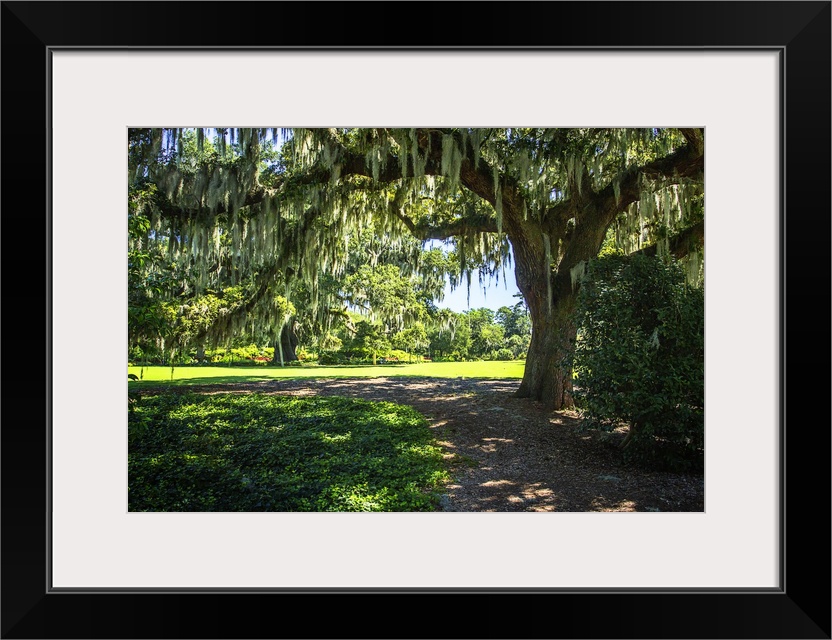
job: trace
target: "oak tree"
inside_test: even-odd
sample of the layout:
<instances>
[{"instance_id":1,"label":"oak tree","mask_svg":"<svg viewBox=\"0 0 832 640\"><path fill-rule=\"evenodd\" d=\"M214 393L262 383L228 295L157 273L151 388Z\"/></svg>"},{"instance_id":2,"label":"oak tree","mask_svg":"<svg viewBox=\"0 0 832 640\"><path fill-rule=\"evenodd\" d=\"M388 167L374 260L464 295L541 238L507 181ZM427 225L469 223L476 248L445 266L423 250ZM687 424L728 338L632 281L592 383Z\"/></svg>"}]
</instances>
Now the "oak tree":
<instances>
[{"instance_id":1,"label":"oak tree","mask_svg":"<svg viewBox=\"0 0 832 640\"><path fill-rule=\"evenodd\" d=\"M342 274L349 259L349 238L372 226L391 243L409 239L451 241L458 267L453 284L463 284L477 268L488 275L511 267L531 317L532 331L524 375L516 393L557 409L572 405L572 372L568 361L575 344L575 295L588 262L596 257L609 234L624 252L672 254L678 258L694 255L692 271L702 262L704 231L704 130L691 128L419 128L415 129L363 128L271 129L132 129L129 135L131 184L153 184L158 195L146 204L151 227L146 239L149 244L165 243L169 256L201 287L222 277L256 277L260 283L301 281L307 289L310 309L320 308L321 274ZM196 153L187 154L186 143L195 145ZM265 285L262 296L275 294Z\"/></svg>"}]
</instances>

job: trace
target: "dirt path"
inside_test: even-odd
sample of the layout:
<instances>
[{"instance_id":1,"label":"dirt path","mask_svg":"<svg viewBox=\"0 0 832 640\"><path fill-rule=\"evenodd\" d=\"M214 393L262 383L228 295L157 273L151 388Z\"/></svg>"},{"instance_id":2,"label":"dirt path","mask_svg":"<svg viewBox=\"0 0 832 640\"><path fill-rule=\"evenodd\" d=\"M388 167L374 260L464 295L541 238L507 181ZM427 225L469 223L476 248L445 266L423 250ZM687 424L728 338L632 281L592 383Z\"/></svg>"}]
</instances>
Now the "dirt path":
<instances>
[{"instance_id":1,"label":"dirt path","mask_svg":"<svg viewBox=\"0 0 832 640\"><path fill-rule=\"evenodd\" d=\"M390 401L411 406L427 417L448 458L453 462L455 479L442 506L445 511L476 512L556 511L561 512L610 511L704 511L704 480L702 476L639 471L620 464L616 450L607 439L621 436L577 432L578 419L569 412L547 412L537 403L511 396L518 384L517 380L489 380L392 377L386 378L304 379L192 386L186 388L196 391L221 391L277 393L291 395L333 395Z\"/></svg>"}]
</instances>

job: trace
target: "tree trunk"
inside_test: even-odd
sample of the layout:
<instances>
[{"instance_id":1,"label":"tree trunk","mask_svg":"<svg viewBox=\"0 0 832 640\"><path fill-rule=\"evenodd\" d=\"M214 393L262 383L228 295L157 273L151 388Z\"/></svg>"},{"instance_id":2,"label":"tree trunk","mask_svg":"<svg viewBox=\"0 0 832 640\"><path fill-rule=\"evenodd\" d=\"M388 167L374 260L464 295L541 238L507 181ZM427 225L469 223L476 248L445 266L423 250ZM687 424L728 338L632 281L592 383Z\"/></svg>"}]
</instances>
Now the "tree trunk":
<instances>
[{"instance_id":1,"label":"tree trunk","mask_svg":"<svg viewBox=\"0 0 832 640\"><path fill-rule=\"evenodd\" d=\"M279 339L275 341L274 348L274 354L272 364L282 366L284 362L288 362L297 361L296 348L298 343L298 339L294 333L292 324L291 322L282 328Z\"/></svg>"},{"instance_id":2,"label":"tree trunk","mask_svg":"<svg viewBox=\"0 0 832 640\"><path fill-rule=\"evenodd\" d=\"M625 437L620 444L619 448L623 450L629 447L634 439L638 435L642 428L642 424L639 420L634 420L630 425L627 433Z\"/></svg>"},{"instance_id":3,"label":"tree trunk","mask_svg":"<svg viewBox=\"0 0 832 640\"><path fill-rule=\"evenodd\" d=\"M515 395L524 398L530 398L541 402L546 408L557 410L574 407L573 394L571 357L574 348L575 328L573 315L575 299L573 295L556 300L551 306L538 304L530 308L532 323L532 336L526 360L523 379Z\"/></svg>"},{"instance_id":4,"label":"tree trunk","mask_svg":"<svg viewBox=\"0 0 832 640\"><path fill-rule=\"evenodd\" d=\"M576 333L574 317L576 294L572 288L569 278L558 277L553 272L540 238L542 234L533 228L522 228L521 232L524 237L519 242L511 241L515 251L515 273L518 286L529 309L532 325L532 333L522 381L515 395L522 398L530 398L540 402L548 409L557 410L574 407L571 360Z\"/></svg>"}]
</instances>

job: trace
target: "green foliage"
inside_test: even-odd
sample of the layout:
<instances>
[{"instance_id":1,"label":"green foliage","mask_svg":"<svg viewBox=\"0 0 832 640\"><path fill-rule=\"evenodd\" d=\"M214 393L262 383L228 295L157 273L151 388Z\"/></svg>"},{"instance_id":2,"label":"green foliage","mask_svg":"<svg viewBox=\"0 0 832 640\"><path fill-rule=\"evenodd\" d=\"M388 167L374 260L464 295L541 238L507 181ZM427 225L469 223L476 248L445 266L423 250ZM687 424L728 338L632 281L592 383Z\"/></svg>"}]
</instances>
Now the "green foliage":
<instances>
[{"instance_id":1,"label":"green foliage","mask_svg":"<svg viewBox=\"0 0 832 640\"><path fill-rule=\"evenodd\" d=\"M678 264L638 255L629 257L610 255L591 262L579 294L578 337L574 355L576 396L583 409L586 426L610 428L621 422L629 424L630 432L624 450L626 459L635 463L678 470L701 469L703 465L704 431L704 289L686 286L684 273Z\"/></svg>"},{"instance_id":2,"label":"green foliage","mask_svg":"<svg viewBox=\"0 0 832 640\"><path fill-rule=\"evenodd\" d=\"M463 360L468 357L471 344L471 331L470 324L467 314L454 312L448 309L442 310L443 318L437 317L429 333L428 337L430 342L429 349L434 359L444 359Z\"/></svg>"},{"instance_id":3,"label":"green foliage","mask_svg":"<svg viewBox=\"0 0 832 640\"><path fill-rule=\"evenodd\" d=\"M129 413L128 493L130 511L435 511L442 487L449 478L442 457L424 418L411 408L387 402L373 402L343 398L299 398L254 394L199 395L168 392L143 396Z\"/></svg>"},{"instance_id":4,"label":"green foliage","mask_svg":"<svg viewBox=\"0 0 832 640\"><path fill-rule=\"evenodd\" d=\"M497 310L495 317L495 321L503 327L506 338L517 336L528 339L531 334L531 318L524 302L520 301L511 307L504 306Z\"/></svg>"},{"instance_id":5,"label":"green foliage","mask_svg":"<svg viewBox=\"0 0 832 640\"><path fill-rule=\"evenodd\" d=\"M378 357L386 355L391 350L391 344L385 333L383 326L378 322L373 323L365 321L361 321L356 324L356 330L349 343L345 345L346 355L354 357L363 360L372 360L374 365Z\"/></svg>"},{"instance_id":6,"label":"green foliage","mask_svg":"<svg viewBox=\"0 0 832 640\"><path fill-rule=\"evenodd\" d=\"M345 365L350 363L350 358L345 353L338 351L320 351L318 358L318 365Z\"/></svg>"},{"instance_id":7,"label":"green foliage","mask_svg":"<svg viewBox=\"0 0 832 640\"><path fill-rule=\"evenodd\" d=\"M528 313L521 302L513 307L502 307L495 313L492 309L484 308L472 309L456 316L452 331L443 330L435 331L431 337L431 349L441 358L499 360L509 360L525 355L528 349L531 330L531 325Z\"/></svg>"},{"instance_id":8,"label":"green foliage","mask_svg":"<svg viewBox=\"0 0 832 640\"><path fill-rule=\"evenodd\" d=\"M164 293L176 285L175 272L166 262L160 248L149 245L146 239L151 230L151 222L148 211L157 198L157 189L155 185L139 182L130 186L128 197L128 321L129 347L147 355L163 359L171 349L172 326L176 313L175 308L164 299Z\"/></svg>"},{"instance_id":9,"label":"green foliage","mask_svg":"<svg viewBox=\"0 0 832 640\"><path fill-rule=\"evenodd\" d=\"M204 294L192 298L178 308L176 315L176 321L173 327L175 336L181 344L186 345L200 338L205 338L220 319L239 310L244 304L246 300L245 292L241 286L226 288L218 292L210 291Z\"/></svg>"},{"instance_id":10,"label":"green foliage","mask_svg":"<svg viewBox=\"0 0 832 640\"><path fill-rule=\"evenodd\" d=\"M457 327L451 343L451 355L458 360L464 360L469 357L472 342L470 325L466 318L459 323Z\"/></svg>"},{"instance_id":11,"label":"green foliage","mask_svg":"<svg viewBox=\"0 0 832 640\"><path fill-rule=\"evenodd\" d=\"M418 298L416 292L417 284L415 279L403 276L399 267L391 264L386 264L375 266L364 264L354 273L344 279L342 295L353 305L361 309L372 318L380 320L386 325L396 330L401 330L406 326L422 319L426 316L425 306Z\"/></svg>"},{"instance_id":12,"label":"green foliage","mask_svg":"<svg viewBox=\"0 0 832 640\"><path fill-rule=\"evenodd\" d=\"M387 362L391 362L405 364L411 362L418 362L422 361L420 356L414 356L413 354L396 348L390 350L387 356L386 355Z\"/></svg>"},{"instance_id":13,"label":"green foliage","mask_svg":"<svg viewBox=\"0 0 832 640\"><path fill-rule=\"evenodd\" d=\"M410 353L422 354L429 345L429 340L423 323L416 323L409 328L399 332L392 337L391 344L396 349L402 350L409 354Z\"/></svg>"},{"instance_id":14,"label":"green foliage","mask_svg":"<svg viewBox=\"0 0 832 640\"><path fill-rule=\"evenodd\" d=\"M513 358L518 358L525 357L528 351L530 343L530 335L524 336L516 334L509 336L506 342L506 347L510 352Z\"/></svg>"},{"instance_id":15,"label":"green foliage","mask_svg":"<svg viewBox=\"0 0 832 640\"><path fill-rule=\"evenodd\" d=\"M492 358L497 359L494 354L497 350L501 349L505 339L503 326L495 324L485 324L480 326L474 335L473 342L473 348L475 352L482 357L490 359Z\"/></svg>"}]
</instances>

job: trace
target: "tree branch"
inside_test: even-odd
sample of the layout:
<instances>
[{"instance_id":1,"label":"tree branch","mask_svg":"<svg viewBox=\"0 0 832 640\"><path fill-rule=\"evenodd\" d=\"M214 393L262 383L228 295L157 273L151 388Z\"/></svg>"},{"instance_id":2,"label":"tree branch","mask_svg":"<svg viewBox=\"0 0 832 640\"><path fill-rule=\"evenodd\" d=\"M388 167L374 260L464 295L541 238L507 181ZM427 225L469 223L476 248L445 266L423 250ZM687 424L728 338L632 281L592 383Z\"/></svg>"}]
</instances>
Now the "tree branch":
<instances>
[{"instance_id":1,"label":"tree branch","mask_svg":"<svg viewBox=\"0 0 832 640\"><path fill-rule=\"evenodd\" d=\"M390 206L396 217L400 219L414 237L419 240L446 240L452 237L475 233L497 233L496 221L489 216L475 216L441 225L431 225L420 223L415 223L399 209Z\"/></svg>"},{"instance_id":2,"label":"tree branch","mask_svg":"<svg viewBox=\"0 0 832 640\"><path fill-rule=\"evenodd\" d=\"M608 185L595 196L605 211L620 212L627 206L640 198L641 192L639 182L641 176L646 175L664 180L666 184L681 181L687 178L701 178L704 174L704 153L694 145L688 144L669 155L655 160L639 167L632 168L626 172L624 177L620 182L620 198L616 199L613 184Z\"/></svg>"},{"instance_id":3,"label":"tree branch","mask_svg":"<svg viewBox=\"0 0 832 640\"><path fill-rule=\"evenodd\" d=\"M692 128L680 128L679 131L685 138L688 145L697 150L699 154L704 154L704 129Z\"/></svg>"},{"instance_id":4,"label":"tree branch","mask_svg":"<svg viewBox=\"0 0 832 640\"><path fill-rule=\"evenodd\" d=\"M598 192L585 194L576 201L577 205L570 205L570 201L559 203L560 206L574 209L580 215L553 279L553 288L562 295L571 291L571 271L576 265L597 255L608 227L619 213L632 203L638 201L641 195L641 176L645 174L662 179L665 184L702 176L704 172L704 155L700 148L687 144L669 155L627 171L620 183L620 190L617 199L613 183ZM564 215L561 211L560 218Z\"/></svg>"},{"instance_id":5,"label":"tree branch","mask_svg":"<svg viewBox=\"0 0 832 640\"><path fill-rule=\"evenodd\" d=\"M704 246L704 220L682 231L668 239L669 250L672 255L678 259L682 258L689 254L694 247L698 248ZM654 244L634 252L629 255L638 255L653 256L657 255L658 249L658 245Z\"/></svg>"}]
</instances>

